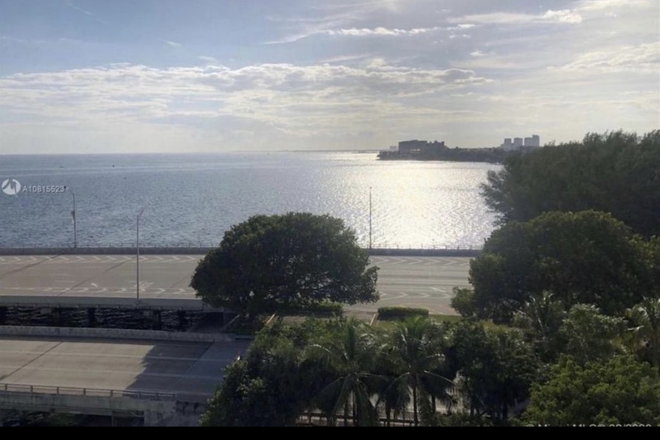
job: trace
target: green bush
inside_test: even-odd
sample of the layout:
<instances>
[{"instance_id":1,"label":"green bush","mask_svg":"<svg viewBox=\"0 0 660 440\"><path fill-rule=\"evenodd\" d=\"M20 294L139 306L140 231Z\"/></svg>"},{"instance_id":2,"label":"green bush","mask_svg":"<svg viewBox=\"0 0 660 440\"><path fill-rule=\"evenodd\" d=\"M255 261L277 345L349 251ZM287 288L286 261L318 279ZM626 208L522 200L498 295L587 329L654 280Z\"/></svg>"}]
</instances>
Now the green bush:
<instances>
[{"instance_id":1,"label":"green bush","mask_svg":"<svg viewBox=\"0 0 660 440\"><path fill-rule=\"evenodd\" d=\"M378 319L384 320L391 319L403 319L414 316L419 316L428 317L429 313L427 309L416 308L400 307L382 307L378 309Z\"/></svg>"},{"instance_id":2,"label":"green bush","mask_svg":"<svg viewBox=\"0 0 660 440\"><path fill-rule=\"evenodd\" d=\"M477 311L475 304L474 295L474 291L470 289L464 288L463 289L455 287L453 290L454 296L451 300L450 304L453 309L457 311L460 315L464 317L468 317L475 316Z\"/></svg>"}]
</instances>

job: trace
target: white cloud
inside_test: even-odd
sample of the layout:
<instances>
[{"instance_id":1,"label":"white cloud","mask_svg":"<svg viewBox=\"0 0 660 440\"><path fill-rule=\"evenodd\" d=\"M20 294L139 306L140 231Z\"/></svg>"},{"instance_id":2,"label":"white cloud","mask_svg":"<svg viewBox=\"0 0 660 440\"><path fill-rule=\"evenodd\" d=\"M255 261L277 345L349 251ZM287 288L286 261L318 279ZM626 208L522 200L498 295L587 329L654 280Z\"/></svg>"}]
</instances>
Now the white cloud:
<instances>
[{"instance_id":1,"label":"white cloud","mask_svg":"<svg viewBox=\"0 0 660 440\"><path fill-rule=\"evenodd\" d=\"M451 18L449 21L453 23L463 23L468 22L482 24L515 24L519 25L526 24L580 24L582 21L582 16L577 12L573 10L547 10L544 14L536 15L517 13L498 12L494 13L469 15L463 17Z\"/></svg>"},{"instance_id":2,"label":"white cloud","mask_svg":"<svg viewBox=\"0 0 660 440\"><path fill-rule=\"evenodd\" d=\"M543 20L553 21L570 24L580 24L582 21L582 16L578 13L574 11L570 10L560 10L556 11L552 10L548 10L543 16Z\"/></svg>"},{"instance_id":3,"label":"white cloud","mask_svg":"<svg viewBox=\"0 0 660 440\"><path fill-rule=\"evenodd\" d=\"M179 48L183 46L182 44L175 42L167 40L164 42L169 46L175 48Z\"/></svg>"},{"instance_id":4,"label":"white cloud","mask_svg":"<svg viewBox=\"0 0 660 440\"><path fill-rule=\"evenodd\" d=\"M100 127L143 124L141 131L151 132L157 125L166 124L191 133L230 133L234 130L257 131L266 138L275 132L296 138L327 136L357 129L362 126L384 127L417 117L415 124L435 119L441 114L446 121L452 119L447 113L430 109L422 110L412 105L415 99L487 84L490 80L465 69L432 70L389 65L382 60L375 60L364 68L325 64L305 66L286 64L262 64L233 69L224 66L182 67L159 69L142 66L120 64L104 68L90 68L47 73L17 74L0 79L0 114L23 123L65 131L81 126ZM218 122L232 120L230 127Z\"/></svg>"},{"instance_id":5,"label":"white cloud","mask_svg":"<svg viewBox=\"0 0 660 440\"><path fill-rule=\"evenodd\" d=\"M219 64L219 60L211 56L198 56L198 59L205 62L209 64Z\"/></svg>"},{"instance_id":6,"label":"white cloud","mask_svg":"<svg viewBox=\"0 0 660 440\"><path fill-rule=\"evenodd\" d=\"M660 71L660 42L637 45L635 46L628 46L608 48L587 53L579 56L572 62L560 67L560 70L571 72L579 71L586 72L624 72L653 73L658 74Z\"/></svg>"},{"instance_id":7,"label":"white cloud","mask_svg":"<svg viewBox=\"0 0 660 440\"><path fill-rule=\"evenodd\" d=\"M578 2L577 9L585 11L600 11L608 9L629 8L646 8L654 5L654 1L657 4L656 0L585 0Z\"/></svg>"},{"instance_id":8,"label":"white cloud","mask_svg":"<svg viewBox=\"0 0 660 440\"><path fill-rule=\"evenodd\" d=\"M389 29L382 27L378 27L371 29L366 28L358 29L354 28L348 29L331 30L324 32L329 35L350 36L404 36L419 35L438 31L443 29L440 27L423 28L403 29Z\"/></svg>"}]
</instances>

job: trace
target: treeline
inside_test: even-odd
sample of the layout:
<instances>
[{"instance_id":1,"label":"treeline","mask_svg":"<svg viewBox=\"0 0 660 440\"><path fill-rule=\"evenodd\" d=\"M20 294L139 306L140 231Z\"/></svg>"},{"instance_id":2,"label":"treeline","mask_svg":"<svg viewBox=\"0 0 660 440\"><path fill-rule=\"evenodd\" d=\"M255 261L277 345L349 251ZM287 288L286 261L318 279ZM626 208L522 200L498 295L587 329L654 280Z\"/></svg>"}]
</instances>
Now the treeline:
<instances>
[{"instance_id":1,"label":"treeline","mask_svg":"<svg viewBox=\"0 0 660 440\"><path fill-rule=\"evenodd\" d=\"M571 143L545 147L526 154L513 154L506 158L502 171L489 171L487 184L483 185L482 192L488 207L497 214L501 224L512 221L528 221L544 213L553 211L568 212L595 210L609 213L629 226L636 232L645 236L660 235L660 130L655 130L641 136L621 131L598 134L593 133L587 134L581 143Z\"/></svg>"},{"instance_id":2,"label":"treeline","mask_svg":"<svg viewBox=\"0 0 660 440\"><path fill-rule=\"evenodd\" d=\"M641 135L622 132L586 135L583 142L546 148L524 155L511 155L500 172L490 172L482 191L488 206L498 215L500 226L485 243L483 252L470 262L470 289L456 289L451 305L466 318L486 320L522 329L549 374L540 377L531 389L531 399L520 420L544 425L589 424L657 424L660 419L660 393L657 386L660 357L660 181L660 130Z\"/></svg>"},{"instance_id":3,"label":"treeline","mask_svg":"<svg viewBox=\"0 0 660 440\"><path fill-rule=\"evenodd\" d=\"M657 368L643 362L644 332L633 331L649 324L640 316L654 306L656 315L660 312L660 304L648 302L631 311L630 321L601 315L594 306L576 305L566 314L547 294L540 303L532 303L519 315L513 328L489 326L470 318L456 323L436 322L426 317L410 318L390 327L343 319L324 321L310 319L298 325L277 324L258 333L246 357L235 361L226 369L223 383L202 419L203 426L285 426L297 423L361 426L495 426L516 425L631 424L656 425L660 423L660 379ZM545 306L551 310L546 319L539 319Z\"/></svg>"},{"instance_id":4,"label":"treeline","mask_svg":"<svg viewBox=\"0 0 660 440\"><path fill-rule=\"evenodd\" d=\"M499 148L481 148L477 149L461 148L457 147L453 149L448 149L437 152L423 152L419 154L400 154L395 151L386 151L379 153L378 157L382 160L428 160L443 161L474 162L503 163L510 153Z\"/></svg>"},{"instance_id":5,"label":"treeline","mask_svg":"<svg viewBox=\"0 0 660 440\"><path fill-rule=\"evenodd\" d=\"M435 160L448 161L471 162L503 163L510 152L505 151L500 148L457 148L449 149L436 153L429 153L420 155L420 160Z\"/></svg>"},{"instance_id":6,"label":"treeline","mask_svg":"<svg viewBox=\"0 0 660 440\"><path fill-rule=\"evenodd\" d=\"M457 323L435 322L432 317L416 317L390 327L347 320L311 321L291 326L277 325L259 332L247 356L228 367L225 379L202 422L207 425L291 425L307 414L315 414L328 424L336 424L340 418L356 425L388 425L405 418L415 425L451 426L532 425L660 425L660 183L660 129L641 136L623 132L587 135L582 143L567 144L509 156L500 172L490 172L482 191L488 206L498 214L500 227L487 239L482 253L470 262L470 289L455 289L452 305L464 318Z\"/></svg>"}]
</instances>

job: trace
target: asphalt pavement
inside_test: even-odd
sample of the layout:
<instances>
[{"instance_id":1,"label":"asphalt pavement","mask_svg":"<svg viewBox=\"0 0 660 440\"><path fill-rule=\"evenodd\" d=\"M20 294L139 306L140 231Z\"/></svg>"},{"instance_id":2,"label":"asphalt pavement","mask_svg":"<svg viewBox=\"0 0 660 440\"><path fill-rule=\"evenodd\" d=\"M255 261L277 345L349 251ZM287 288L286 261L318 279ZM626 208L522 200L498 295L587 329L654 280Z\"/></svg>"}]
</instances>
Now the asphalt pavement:
<instances>
[{"instance_id":1,"label":"asphalt pavement","mask_svg":"<svg viewBox=\"0 0 660 440\"><path fill-rule=\"evenodd\" d=\"M136 299L137 292L136 255L62 255L58 256L0 256L0 304L14 304L17 300L42 302L48 300L99 304L109 306L120 301L130 302ZM371 262L379 267L378 289L382 298L375 304L358 304L348 309L363 312L372 312L382 306L403 306L428 308L432 313L455 314L449 305L453 287L468 287L469 257L413 257L371 256ZM194 296L194 291L188 286L195 267L203 255L145 255L140 257L140 296L141 300L167 301L178 304L183 302L201 304Z\"/></svg>"}]
</instances>

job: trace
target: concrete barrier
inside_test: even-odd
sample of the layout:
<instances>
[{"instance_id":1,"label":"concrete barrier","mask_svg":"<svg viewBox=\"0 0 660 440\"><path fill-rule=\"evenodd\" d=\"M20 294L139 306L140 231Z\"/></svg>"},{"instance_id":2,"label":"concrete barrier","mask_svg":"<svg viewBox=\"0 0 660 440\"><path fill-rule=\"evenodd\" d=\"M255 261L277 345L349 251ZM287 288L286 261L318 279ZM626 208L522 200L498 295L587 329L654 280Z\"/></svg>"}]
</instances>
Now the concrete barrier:
<instances>
[{"instance_id":1,"label":"concrete barrier","mask_svg":"<svg viewBox=\"0 0 660 440\"><path fill-rule=\"evenodd\" d=\"M121 414L133 415L138 412L143 416L145 426L153 426L158 424L161 420L174 416L176 412L176 400L154 400L138 399L127 397L110 397L62 394L53 391L35 392L13 392L0 390L0 409L9 410L75 413L110 416Z\"/></svg>"},{"instance_id":2,"label":"concrete barrier","mask_svg":"<svg viewBox=\"0 0 660 440\"><path fill-rule=\"evenodd\" d=\"M38 248L27 247L23 248L0 248L0 255L136 255L136 248L126 247L89 247L67 248ZM479 249L407 249L399 248L385 249L366 249L370 256L435 256L458 257L477 257L482 251ZM140 253L144 255L201 255L205 255L214 248L206 247L140 247Z\"/></svg>"},{"instance_id":3,"label":"concrete barrier","mask_svg":"<svg viewBox=\"0 0 660 440\"><path fill-rule=\"evenodd\" d=\"M112 329L94 328L45 327L39 326L0 326L0 336L44 337L67 338L117 339L138 340L166 341L175 342L203 342L208 343L226 341L233 341L237 339L235 335L227 334L215 334L159 331L155 330Z\"/></svg>"}]
</instances>

